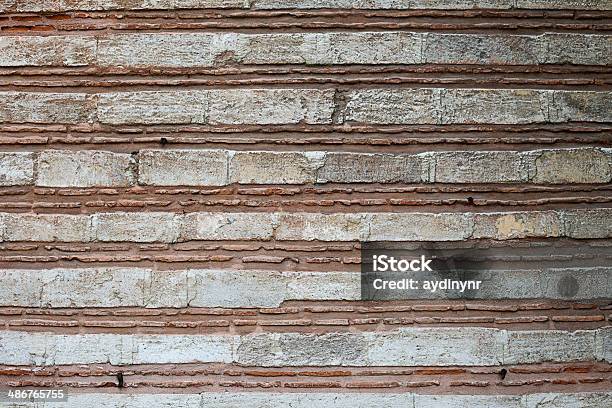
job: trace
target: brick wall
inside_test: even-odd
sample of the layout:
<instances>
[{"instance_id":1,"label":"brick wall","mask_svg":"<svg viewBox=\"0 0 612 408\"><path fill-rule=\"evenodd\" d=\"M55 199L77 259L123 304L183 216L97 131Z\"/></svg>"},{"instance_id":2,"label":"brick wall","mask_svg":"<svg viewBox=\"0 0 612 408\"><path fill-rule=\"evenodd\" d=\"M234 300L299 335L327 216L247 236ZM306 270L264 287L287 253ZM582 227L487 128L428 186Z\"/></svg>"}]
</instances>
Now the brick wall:
<instances>
[{"instance_id":1,"label":"brick wall","mask_svg":"<svg viewBox=\"0 0 612 408\"><path fill-rule=\"evenodd\" d=\"M611 31L612 2L601 0L0 0L0 385L67 389L70 395L65 407L100 407L463 407L612 407L612 156ZM360 301L360 241L388 241L398 245L426 246L432 242L450 250L469 249L483 254L490 285L471 297L372 302ZM16 405L0 401L0 406L59 406L63 404Z\"/></svg>"}]
</instances>

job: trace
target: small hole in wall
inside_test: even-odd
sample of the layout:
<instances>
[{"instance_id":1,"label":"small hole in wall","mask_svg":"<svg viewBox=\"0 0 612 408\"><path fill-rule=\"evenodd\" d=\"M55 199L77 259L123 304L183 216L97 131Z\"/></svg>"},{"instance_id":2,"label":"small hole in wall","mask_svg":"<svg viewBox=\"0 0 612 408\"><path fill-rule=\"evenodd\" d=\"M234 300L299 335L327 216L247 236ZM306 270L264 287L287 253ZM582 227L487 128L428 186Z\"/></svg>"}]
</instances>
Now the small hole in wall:
<instances>
[{"instance_id":1,"label":"small hole in wall","mask_svg":"<svg viewBox=\"0 0 612 408\"><path fill-rule=\"evenodd\" d=\"M117 382L118 388L124 388L124 381L123 374L124 373L121 372L117 373Z\"/></svg>"},{"instance_id":2,"label":"small hole in wall","mask_svg":"<svg viewBox=\"0 0 612 408\"><path fill-rule=\"evenodd\" d=\"M502 380L505 379L505 378L507 374L507 369L503 368L502 368L499 374L500 374L500 376Z\"/></svg>"},{"instance_id":3,"label":"small hole in wall","mask_svg":"<svg viewBox=\"0 0 612 408\"><path fill-rule=\"evenodd\" d=\"M164 137L161 137L160 140L160 144L163 146L167 144L168 144L168 139Z\"/></svg>"},{"instance_id":4,"label":"small hole in wall","mask_svg":"<svg viewBox=\"0 0 612 408\"><path fill-rule=\"evenodd\" d=\"M474 204L474 200L473 197L467 197L467 201L469 205L473 205Z\"/></svg>"}]
</instances>

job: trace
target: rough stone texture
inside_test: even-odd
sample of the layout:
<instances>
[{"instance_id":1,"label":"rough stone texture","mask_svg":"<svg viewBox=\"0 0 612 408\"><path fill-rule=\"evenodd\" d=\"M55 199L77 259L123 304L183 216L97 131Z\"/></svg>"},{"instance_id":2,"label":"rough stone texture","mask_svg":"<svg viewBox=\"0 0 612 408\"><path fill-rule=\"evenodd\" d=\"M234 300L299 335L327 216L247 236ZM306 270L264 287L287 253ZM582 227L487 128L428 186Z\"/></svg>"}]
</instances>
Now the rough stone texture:
<instances>
[{"instance_id":1,"label":"rough stone texture","mask_svg":"<svg viewBox=\"0 0 612 408\"><path fill-rule=\"evenodd\" d=\"M596 408L610 406L612 403L612 393L606 392L597 393L550 393L528 394L524 396L524 408Z\"/></svg>"},{"instance_id":2,"label":"rough stone texture","mask_svg":"<svg viewBox=\"0 0 612 408\"><path fill-rule=\"evenodd\" d=\"M580 91L553 91L552 96L552 101L549 102L550 108L550 122L612 122L612 92Z\"/></svg>"},{"instance_id":3,"label":"rough stone texture","mask_svg":"<svg viewBox=\"0 0 612 408\"><path fill-rule=\"evenodd\" d=\"M469 215L457 213L446 213L434 214L412 213L399 214L387 213L370 214L371 219L369 228L368 241L454 241L466 239L472 232L472 222Z\"/></svg>"},{"instance_id":4,"label":"rough stone texture","mask_svg":"<svg viewBox=\"0 0 612 408\"><path fill-rule=\"evenodd\" d=\"M563 216L565 233L568 237L575 238L608 238L612 237L612 208L601 208L597 209L581 209L564 211Z\"/></svg>"},{"instance_id":5,"label":"rough stone texture","mask_svg":"<svg viewBox=\"0 0 612 408\"><path fill-rule=\"evenodd\" d=\"M95 95L90 95L79 93L49 93L27 92L10 92L0 92L0 123L4 122L11 123L78 123L91 122L94 118L96 99Z\"/></svg>"},{"instance_id":6,"label":"rough stone texture","mask_svg":"<svg viewBox=\"0 0 612 408\"><path fill-rule=\"evenodd\" d=\"M612 64L612 42L610 36L596 35L566 34L557 33L553 34L548 33L543 35L547 48L539 55L541 63L560 64L608 65Z\"/></svg>"},{"instance_id":7,"label":"rough stone texture","mask_svg":"<svg viewBox=\"0 0 612 408\"><path fill-rule=\"evenodd\" d=\"M164 408L180 407L189 408L233 408L239 406L247 406L251 408L264 408L285 406L295 408L367 408L379 406L389 408L469 408L473 407L506 408L599 408L607 406L612 402L612 393L602 392L562 393L547 393L527 394L522 396L512 395L439 395L417 394L404 392L400 393L379 392L339 393L324 392L290 393L253 391L254 392L204 392L200 394L171 393L151 394L113 394L105 393L69 394L66 402L37 402L35 406L39 408L69 407L76 408L89 408L92 400L100 401L96 405L102 408L127 407L136 408L147 408L153 406ZM35 407L30 403L22 403L23 407Z\"/></svg>"},{"instance_id":8,"label":"rough stone texture","mask_svg":"<svg viewBox=\"0 0 612 408\"><path fill-rule=\"evenodd\" d=\"M318 335L314 334L290 333L267 333L261 334L248 335L241 337L236 349L235 361L240 364L260 366L357 366L369 365L367 358L370 344L363 333L334 333ZM377 365L384 365L384 361L379 361Z\"/></svg>"},{"instance_id":9,"label":"rough stone texture","mask_svg":"<svg viewBox=\"0 0 612 408\"><path fill-rule=\"evenodd\" d=\"M133 173L134 159L128 154L99 151L70 151L46 150L37 155L37 175L36 184L40 186L57 187L82 187L105 186L120 187L133 185L136 177Z\"/></svg>"},{"instance_id":10,"label":"rough stone texture","mask_svg":"<svg viewBox=\"0 0 612 408\"><path fill-rule=\"evenodd\" d=\"M248 0L182 0L178 2L174 0L67 0L54 0L42 3L36 0L4 0L0 5L0 11L18 11L33 12L42 11L53 12L87 10L95 11L110 10L134 10L200 8L246 8L249 4Z\"/></svg>"},{"instance_id":11,"label":"rough stone texture","mask_svg":"<svg viewBox=\"0 0 612 408\"><path fill-rule=\"evenodd\" d=\"M174 150L170 151L158 150L141 150L138 155L138 180L140 184L147 185L170 186L221 186L228 184L228 152L221 150Z\"/></svg>"},{"instance_id":12,"label":"rough stone texture","mask_svg":"<svg viewBox=\"0 0 612 408\"><path fill-rule=\"evenodd\" d=\"M138 92L128 92L100 94L97 109L97 118L101 123L114 124L175 124L206 123L209 100L209 91L140 91Z\"/></svg>"},{"instance_id":13,"label":"rough stone texture","mask_svg":"<svg viewBox=\"0 0 612 408\"><path fill-rule=\"evenodd\" d=\"M526 331L508 332L508 344L504 351L504 364L519 364L549 362L570 361L590 361L596 359L596 354L595 331L581 331L571 332L552 330L545 331Z\"/></svg>"},{"instance_id":14,"label":"rough stone texture","mask_svg":"<svg viewBox=\"0 0 612 408\"><path fill-rule=\"evenodd\" d=\"M277 223L277 219L275 214L262 213L194 213L185 215L182 230L180 236L182 240L245 240L258 239L262 240L270 239L273 234L274 228Z\"/></svg>"},{"instance_id":15,"label":"rough stone texture","mask_svg":"<svg viewBox=\"0 0 612 408\"><path fill-rule=\"evenodd\" d=\"M421 169L422 161L420 157L416 155L372 154L344 153L326 153L324 165L318 170L316 182L321 183L383 183L406 182L421 182Z\"/></svg>"},{"instance_id":16,"label":"rough stone texture","mask_svg":"<svg viewBox=\"0 0 612 408\"><path fill-rule=\"evenodd\" d=\"M8 67L27 66L87 66L95 60L96 48L96 38L69 36L2 36L0 39L0 66Z\"/></svg>"},{"instance_id":17,"label":"rough stone texture","mask_svg":"<svg viewBox=\"0 0 612 408\"><path fill-rule=\"evenodd\" d=\"M545 46L538 36L481 35L449 34L428 33L424 37L423 62L441 64L455 64L459 62L466 64L477 64L516 65L536 64Z\"/></svg>"},{"instance_id":18,"label":"rough stone texture","mask_svg":"<svg viewBox=\"0 0 612 408\"><path fill-rule=\"evenodd\" d=\"M427 395L415 394L414 399L414 408L469 408L476 407L499 408L524 408L524 397L515 395Z\"/></svg>"},{"instance_id":19,"label":"rough stone texture","mask_svg":"<svg viewBox=\"0 0 612 408\"><path fill-rule=\"evenodd\" d=\"M539 123L548 121L548 101L546 91L511 89L513 90L485 89L445 89L441 95L441 123L448 124L457 123L474 124L483 123L506 124L518 124Z\"/></svg>"},{"instance_id":20,"label":"rough stone texture","mask_svg":"<svg viewBox=\"0 0 612 408\"><path fill-rule=\"evenodd\" d=\"M315 214L311 213L293 214L282 213L278 215L278 221L279 225L275 232L276 239L283 240L299 240L310 241L314 240L329 241L352 241L364 239L367 235L367 227L364 223L364 216L359 214Z\"/></svg>"},{"instance_id":21,"label":"rough stone texture","mask_svg":"<svg viewBox=\"0 0 612 408\"><path fill-rule=\"evenodd\" d=\"M607 0L23 0L0 0L0 85L0 326L0 383L69 389L68 403L25 403L18 406L184 407L327 408L612 407L609 389L612 358L610 237L610 191L612 152L607 146L610 127L612 44L604 9L612 9ZM484 260L443 276L482 281L481 290L445 291L389 302L361 301L360 246L371 240L389 240L405 248L450 248L457 255L478 253ZM118 389L119 373L124 372L125 390Z\"/></svg>"},{"instance_id":22,"label":"rough stone texture","mask_svg":"<svg viewBox=\"0 0 612 408\"><path fill-rule=\"evenodd\" d=\"M348 92L346 108L344 115L344 122L392 124L433 124L441 122L440 89L403 89L399 90L383 89L368 89Z\"/></svg>"},{"instance_id":23,"label":"rough stone texture","mask_svg":"<svg viewBox=\"0 0 612 408\"><path fill-rule=\"evenodd\" d=\"M90 224L90 220L87 216L73 215L30 214L4 213L1 219L4 225L4 241L29 241L52 242L88 242L94 238Z\"/></svg>"},{"instance_id":24,"label":"rough stone texture","mask_svg":"<svg viewBox=\"0 0 612 408\"><path fill-rule=\"evenodd\" d=\"M429 181L433 182L448 183L502 183L526 181L527 177L527 172L523 165L520 153L516 152L478 152L456 151L452 152L432 153L433 167Z\"/></svg>"},{"instance_id":25,"label":"rough stone texture","mask_svg":"<svg viewBox=\"0 0 612 408\"><path fill-rule=\"evenodd\" d=\"M542 292L536 297L545 298L576 299L604 299L612 297L612 269L608 268L593 268L584 267L580 268L551 268L541 275Z\"/></svg>"},{"instance_id":26,"label":"rough stone texture","mask_svg":"<svg viewBox=\"0 0 612 408\"><path fill-rule=\"evenodd\" d=\"M331 123L333 108L333 90L304 89L258 89L230 90L211 90L209 95L210 101L209 119L211 124L295 124L299 123L314 124L322 124Z\"/></svg>"},{"instance_id":27,"label":"rough stone texture","mask_svg":"<svg viewBox=\"0 0 612 408\"><path fill-rule=\"evenodd\" d=\"M97 63L102 66L113 67L117 66L134 68L155 66L160 67L209 67L215 65L217 58L221 57L222 53L236 48L237 35L233 34L185 33L148 33L146 34L117 34L109 36L101 36L98 42Z\"/></svg>"},{"instance_id":28,"label":"rough stone texture","mask_svg":"<svg viewBox=\"0 0 612 408\"><path fill-rule=\"evenodd\" d=\"M360 288L360 274L356 272L283 272L260 270L248 270L224 269L152 270L141 268L99 268L57 268L40 271L24 269L0 269L0 275L4 284L0 291L0 307L20 306L27 307L144 307L151 308L174 307L279 307L284 301L299 300L359 300L361 295ZM611 296L611 268L552 268L543 271L535 270L486 270L470 276L471 280L483 280L481 290L464 294L466 299L605 299ZM463 298L440 292L437 299ZM412 298L417 299L421 298L418 291Z\"/></svg>"},{"instance_id":29,"label":"rough stone texture","mask_svg":"<svg viewBox=\"0 0 612 408\"><path fill-rule=\"evenodd\" d=\"M561 1L555 0L515 0L515 5L517 8L534 9L571 9L594 10L612 10L612 6L608 0L565 0Z\"/></svg>"},{"instance_id":30,"label":"rough stone texture","mask_svg":"<svg viewBox=\"0 0 612 408\"><path fill-rule=\"evenodd\" d=\"M100 241L107 242L129 241L130 242L172 242L176 241L179 235L180 223L180 217L172 213L157 213L146 212L142 213L100 213L93 215L92 224L96 234L96 239Z\"/></svg>"},{"instance_id":31,"label":"rough stone texture","mask_svg":"<svg viewBox=\"0 0 612 408\"><path fill-rule=\"evenodd\" d=\"M6 51L0 59L0 66L97 66L146 69L150 67L183 68L198 67L211 67L229 63L250 64L305 64L309 65L366 64L493 64L500 65L565 64L608 65L611 60L610 36L603 35L547 33L542 35L519 35L447 34L392 31L388 32L290 33L255 34L233 33L164 33L99 35L94 38L84 38L71 35L17 37L7 36L0 39L0 50Z\"/></svg>"},{"instance_id":32,"label":"rough stone texture","mask_svg":"<svg viewBox=\"0 0 612 408\"><path fill-rule=\"evenodd\" d=\"M237 53L244 56L238 60L245 64L396 64L415 64L421 62L421 39L419 33L389 32L367 32L365 33L324 33L292 34L269 34L245 35L240 37L242 44Z\"/></svg>"},{"instance_id":33,"label":"rough stone texture","mask_svg":"<svg viewBox=\"0 0 612 408\"><path fill-rule=\"evenodd\" d=\"M297 153L289 152L251 152L235 152L231 158L229 170L230 176L230 182L244 184L302 184L315 182L317 171L323 164L324 152L301 152Z\"/></svg>"},{"instance_id":34,"label":"rough stone texture","mask_svg":"<svg viewBox=\"0 0 612 408\"><path fill-rule=\"evenodd\" d=\"M367 352L368 360L371 365L429 366L460 365L497 365L502 363L504 351L505 332L493 329L477 328L430 328L406 329L402 328L396 332L382 334L378 333L365 333L369 346Z\"/></svg>"},{"instance_id":35,"label":"rough stone texture","mask_svg":"<svg viewBox=\"0 0 612 408\"><path fill-rule=\"evenodd\" d=\"M532 237L557 237L563 234L562 225L557 212L553 211L534 211L529 212L478 214L474 216L475 229L473 234L473 238L491 238L499 240Z\"/></svg>"},{"instance_id":36,"label":"rough stone texture","mask_svg":"<svg viewBox=\"0 0 612 408\"><path fill-rule=\"evenodd\" d=\"M28 185L33 183L34 161L34 156L32 153L12 152L5 153L0 153L0 186L13 186Z\"/></svg>"},{"instance_id":37,"label":"rough stone texture","mask_svg":"<svg viewBox=\"0 0 612 408\"><path fill-rule=\"evenodd\" d=\"M83 334L74 334L60 335L44 332L34 333L3 331L0 334L0 363L15 365L40 365L44 366L64 364L85 364L108 363L117 365L159 363L228 362L232 361L234 337L229 336L205 335L155 335Z\"/></svg>"},{"instance_id":38,"label":"rough stone texture","mask_svg":"<svg viewBox=\"0 0 612 408\"><path fill-rule=\"evenodd\" d=\"M610 181L612 176L612 171L608 157L605 153L598 149L585 148L587 149L564 149L544 151L535 159L535 175L531 178L532 182L545 184L546 183L558 184L575 183L606 183Z\"/></svg>"}]
</instances>

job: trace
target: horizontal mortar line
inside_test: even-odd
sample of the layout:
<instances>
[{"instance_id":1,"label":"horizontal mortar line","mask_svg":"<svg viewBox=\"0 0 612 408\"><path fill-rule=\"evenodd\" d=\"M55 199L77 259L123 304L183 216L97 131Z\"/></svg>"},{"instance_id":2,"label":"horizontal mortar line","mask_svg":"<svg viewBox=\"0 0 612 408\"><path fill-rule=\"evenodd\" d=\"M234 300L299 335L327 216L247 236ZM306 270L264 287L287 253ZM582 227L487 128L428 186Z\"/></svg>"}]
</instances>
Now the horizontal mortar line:
<instances>
[{"instance_id":1,"label":"horizontal mortar line","mask_svg":"<svg viewBox=\"0 0 612 408\"><path fill-rule=\"evenodd\" d=\"M403 85L414 84L431 86L438 84L447 87L459 85L467 87L482 87L498 89L503 89L501 86L522 89L537 86L545 86L550 89L585 90L605 90L612 89L612 81L605 83L595 80L540 80L526 81L522 79L518 81L510 80L479 80L465 79L439 80L426 78L420 79L345 79L323 78L309 78L305 79L274 79L242 80L225 80L221 79L209 80L180 80L154 81L150 80L142 81L104 80L70 81L4 81L0 80L0 90L16 90L69 89L76 89L89 88L111 90L118 88L130 90L134 88L147 90L153 87L163 89L189 86L214 87L221 86L254 87L259 86L307 84L315 85L320 84L338 84L343 86L356 85Z\"/></svg>"},{"instance_id":2,"label":"horizontal mortar line","mask_svg":"<svg viewBox=\"0 0 612 408\"><path fill-rule=\"evenodd\" d=\"M506 381L501 380L500 369L485 367L442 367L410 368L367 368L363 369L340 367L327 367L315 368L309 367L297 368L269 369L261 367L246 367L230 364L192 364L132 366L119 367L107 364L74 366L56 366L52 368L0 366L0 375L11 380L21 380L69 382L76 377L80 379L89 379L103 377L99 381L110 381L111 385L116 383L116 379L108 378L121 372L133 386L144 379L137 376L144 376L160 382L167 377L169 381L192 380L187 385L195 386L207 384L198 384L197 376L203 379L220 380L225 377L233 377L237 382L227 386L240 386L239 380L256 381L282 381L290 384L295 381L323 381L327 378L349 382L359 381L364 377L370 381L361 385L364 388L385 388L385 382L392 388L406 386L420 387L416 380L422 381L421 386L436 386L440 384L439 379L446 385L458 387L471 385L478 387L478 381L486 381L479 386L493 388L497 385L539 385L554 383L552 379L562 379L564 375L572 378L566 383L560 381L556 384L574 384L583 379L586 387L598 381L586 381L594 376L603 380L604 384L609 380L609 365L587 362L578 362L573 364L544 366L540 364L509 366L507 370L509 377ZM537 378L529 378L534 374L544 377L539 384ZM508 387L504 393L513 393L513 387ZM394 381L409 381L402 384L394 384ZM517 384L512 379L526 382ZM280 387L281 383L275 383L273 387ZM79 387L76 383L68 383L72 386ZM476 384L470 384L471 379Z\"/></svg>"},{"instance_id":3,"label":"horizontal mortar line","mask_svg":"<svg viewBox=\"0 0 612 408\"><path fill-rule=\"evenodd\" d=\"M152 319L137 321L133 319L126 321L95 319L85 319L80 323L70 320L56 322L33 319L15 319L5 322L0 320L0 331L35 332L50 332L63 335L80 334L131 334L154 335L232 335L238 333L245 335L260 333L285 333L289 332L305 334L360 333L382 333L395 331L399 328L429 328L434 329L473 328L505 329L517 332L534 330L543 331L553 331L570 328L574 330L595 330L609 326L612 321L607 321L603 315L587 316L585 318L603 318L595 322L580 322L577 316L559 316L570 321L551 326L551 317L537 315L524 317L525 321L507 324L507 318L502 318L496 323L492 317L447 318L443 317L416 317L414 322L409 318L382 318L380 322L370 324L358 323L354 324L342 322L346 318L334 318L329 322L309 319L291 318L285 320L261 319L258 323L247 319L239 319L236 325L232 320L222 319L195 321L176 321L162 322ZM384 323L385 320L396 320L404 322L392 323ZM369 319L357 317L357 319Z\"/></svg>"},{"instance_id":4,"label":"horizontal mortar line","mask_svg":"<svg viewBox=\"0 0 612 408\"><path fill-rule=\"evenodd\" d=\"M178 212L186 214L194 212L239 212L274 211L280 208L303 212L315 212L323 214L334 213L350 213L356 210L364 210L399 214L426 210L433 213L462 210L467 211L490 212L532 210L546 210L582 208L588 203L594 209L596 204L605 205L612 202L612 198L604 196L569 199L512 200L504 199L486 199L469 197L440 199L436 200L392 199L385 202L372 202L375 198L322 199L318 202L313 200L306 204L300 204L300 197L296 200L258 200L249 199L239 200L230 198L211 200L193 198L176 201L160 199L152 201L131 199L76 201L55 201L51 202L39 201L32 202L10 201L0 204L0 209L5 212L30 214L33 210L40 214L56 214L59 209L64 214L94 214L100 212ZM321 207L313 211L313 207Z\"/></svg>"}]
</instances>

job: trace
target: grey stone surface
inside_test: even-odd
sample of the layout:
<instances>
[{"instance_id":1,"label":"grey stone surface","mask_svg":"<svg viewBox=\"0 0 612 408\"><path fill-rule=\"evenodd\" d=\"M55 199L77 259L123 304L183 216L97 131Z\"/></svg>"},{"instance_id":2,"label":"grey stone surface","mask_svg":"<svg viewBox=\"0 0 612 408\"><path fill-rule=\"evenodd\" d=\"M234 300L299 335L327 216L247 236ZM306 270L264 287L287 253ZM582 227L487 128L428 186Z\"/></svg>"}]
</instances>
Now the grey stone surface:
<instances>
[{"instance_id":1,"label":"grey stone surface","mask_svg":"<svg viewBox=\"0 0 612 408\"><path fill-rule=\"evenodd\" d=\"M522 159L520 153L513 151L486 151L482 152L455 151L451 152L436 152L431 154L434 165L431 181L443 183L505 183L527 181L527 171L522 164Z\"/></svg>"},{"instance_id":2,"label":"grey stone surface","mask_svg":"<svg viewBox=\"0 0 612 408\"><path fill-rule=\"evenodd\" d=\"M53 93L5 91L0 93L0 123L70 123L81 123L92 122L95 116L96 96L82 93Z\"/></svg>"},{"instance_id":3,"label":"grey stone surface","mask_svg":"<svg viewBox=\"0 0 612 408\"><path fill-rule=\"evenodd\" d=\"M119 242L123 241L134 242L175 242L179 235L180 230L181 216L173 213L151 212L141 212L139 213L97 213L92 216L92 224L98 241L109 242Z\"/></svg>"},{"instance_id":4,"label":"grey stone surface","mask_svg":"<svg viewBox=\"0 0 612 408\"><path fill-rule=\"evenodd\" d=\"M370 213L369 233L367 236L367 241L456 241L466 239L471 235L473 228L472 222L470 214L457 213L440 213L436 214L414 213Z\"/></svg>"},{"instance_id":5,"label":"grey stone surface","mask_svg":"<svg viewBox=\"0 0 612 408\"><path fill-rule=\"evenodd\" d=\"M33 183L34 163L34 154L27 152L0 152L0 186L12 186L29 185Z\"/></svg>"},{"instance_id":6,"label":"grey stone surface","mask_svg":"<svg viewBox=\"0 0 612 408\"><path fill-rule=\"evenodd\" d=\"M569 149L547 150L543 151L534 158L534 163L535 173L531 180L532 182L546 184L589 183L606 183L610 181L612 177L612 170L609 161L608 155L600 149L588 148L581 149Z\"/></svg>"},{"instance_id":7,"label":"grey stone surface","mask_svg":"<svg viewBox=\"0 0 612 408\"><path fill-rule=\"evenodd\" d=\"M30 214L26 213L4 213L1 219L4 224L4 241L29 241L52 242L89 242L94 238L92 232L90 220L87 216L75 215Z\"/></svg>"},{"instance_id":8,"label":"grey stone surface","mask_svg":"<svg viewBox=\"0 0 612 408\"><path fill-rule=\"evenodd\" d=\"M475 214L474 219L475 228L472 238L491 238L499 240L534 237L557 237L563 235L563 226L558 213L555 211L531 211L527 212L512 212Z\"/></svg>"},{"instance_id":9,"label":"grey stone surface","mask_svg":"<svg viewBox=\"0 0 612 408\"><path fill-rule=\"evenodd\" d=\"M46 150L37 154L37 177L36 182L37 186L58 187L92 187L96 186L123 187L135 184L135 162L130 154L101 151L94 151Z\"/></svg>"},{"instance_id":10,"label":"grey stone surface","mask_svg":"<svg viewBox=\"0 0 612 408\"><path fill-rule=\"evenodd\" d=\"M87 36L1 36L0 41L0 66L7 67L32 66L86 66L95 61L96 51L96 38Z\"/></svg>"},{"instance_id":11,"label":"grey stone surface","mask_svg":"<svg viewBox=\"0 0 612 408\"><path fill-rule=\"evenodd\" d=\"M319 170L317 174L317 183L383 183L406 182L421 182L421 171L422 159L417 155L402 154L360 153L326 153L324 165Z\"/></svg>"},{"instance_id":12,"label":"grey stone surface","mask_svg":"<svg viewBox=\"0 0 612 408\"><path fill-rule=\"evenodd\" d=\"M236 152L231 156L229 169L230 182L244 184L303 184L315 182L317 171L323 164L325 152L272 152L251 151L247 152Z\"/></svg>"},{"instance_id":13,"label":"grey stone surface","mask_svg":"<svg viewBox=\"0 0 612 408\"><path fill-rule=\"evenodd\" d=\"M228 184L228 151L222 150L145 150L139 150L138 159L138 180L140 184L162 186L222 186Z\"/></svg>"},{"instance_id":14,"label":"grey stone surface","mask_svg":"<svg viewBox=\"0 0 612 408\"><path fill-rule=\"evenodd\" d=\"M124 124L175 124L206 123L209 100L209 91L203 90L183 90L181 91L153 91L115 92L98 95L99 101L97 107L97 119L102 123L115 125Z\"/></svg>"},{"instance_id":15,"label":"grey stone surface","mask_svg":"<svg viewBox=\"0 0 612 408\"><path fill-rule=\"evenodd\" d=\"M180 236L181 240L251 240L255 239L266 240L272 238L273 232L277 222L277 215L268 213L208 213L203 212L199 213L193 213L185 215Z\"/></svg>"},{"instance_id":16,"label":"grey stone surface","mask_svg":"<svg viewBox=\"0 0 612 408\"><path fill-rule=\"evenodd\" d=\"M225 90L209 90L210 106L209 119L210 123L219 125L228 124L259 124L263 125L282 124L324 124L331 123L334 106L333 102L334 90L306 89L229 89Z\"/></svg>"}]
</instances>

